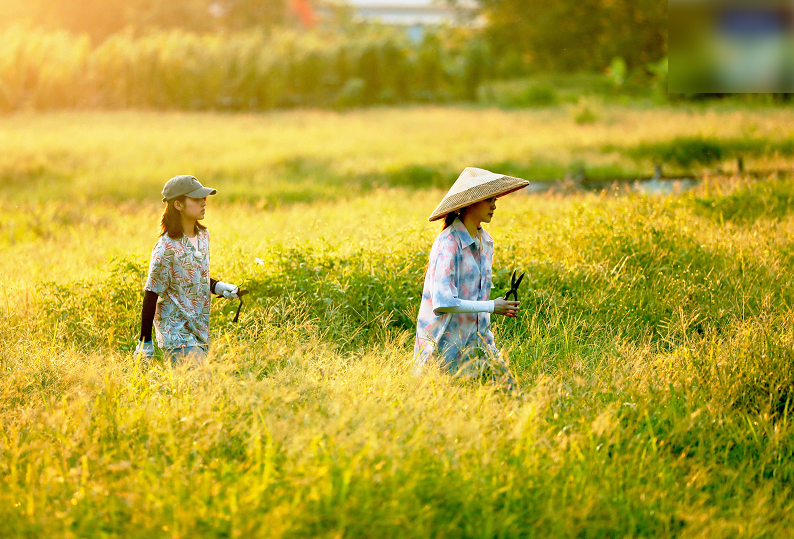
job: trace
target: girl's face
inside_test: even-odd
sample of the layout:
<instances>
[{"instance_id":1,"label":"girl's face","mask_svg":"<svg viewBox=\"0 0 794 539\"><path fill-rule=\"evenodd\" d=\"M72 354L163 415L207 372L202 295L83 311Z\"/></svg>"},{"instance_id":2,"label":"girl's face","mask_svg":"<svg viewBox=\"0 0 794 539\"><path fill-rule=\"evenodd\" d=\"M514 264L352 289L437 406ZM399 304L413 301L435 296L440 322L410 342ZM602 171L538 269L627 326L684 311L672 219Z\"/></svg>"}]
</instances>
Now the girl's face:
<instances>
[{"instance_id":1,"label":"girl's face","mask_svg":"<svg viewBox=\"0 0 794 539\"><path fill-rule=\"evenodd\" d=\"M180 211L185 218L192 219L198 221L203 219L205 215L205 210L207 202L207 197L199 199L196 198L186 197L183 205L178 201L175 202L176 209Z\"/></svg>"},{"instance_id":2,"label":"girl's face","mask_svg":"<svg viewBox=\"0 0 794 539\"><path fill-rule=\"evenodd\" d=\"M496 198L494 197L473 204L466 209L466 214L477 223L485 222L486 223L490 223L493 215L496 209Z\"/></svg>"}]
</instances>

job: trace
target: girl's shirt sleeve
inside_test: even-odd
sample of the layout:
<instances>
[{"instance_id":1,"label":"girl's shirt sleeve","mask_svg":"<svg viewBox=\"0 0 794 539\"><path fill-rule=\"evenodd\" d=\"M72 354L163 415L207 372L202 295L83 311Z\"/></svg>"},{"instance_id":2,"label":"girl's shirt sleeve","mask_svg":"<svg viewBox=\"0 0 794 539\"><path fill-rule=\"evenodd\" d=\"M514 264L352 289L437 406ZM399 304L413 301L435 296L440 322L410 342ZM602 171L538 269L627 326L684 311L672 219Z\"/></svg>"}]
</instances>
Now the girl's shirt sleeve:
<instances>
[{"instance_id":1,"label":"girl's shirt sleeve","mask_svg":"<svg viewBox=\"0 0 794 539\"><path fill-rule=\"evenodd\" d=\"M458 297L458 290L456 274L456 254L453 248L441 244L428 271L433 272L431 290L431 298L434 314L438 315L442 314L438 309L460 306L460 301Z\"/></svg>"},{"instance_id":2,"label":"girl's shirt sleeve","mask_svg":"<svg viewBox=\"0 0 794 539\"><path fill-rule=\"evenodd\" d=\"M171 274L170 269L171 263L171 254L165 247L161 237L153 248L151 256L147 281L143 290L151 291L161 296L169 286L171 279Z\"/></svg>"}]
</instances>

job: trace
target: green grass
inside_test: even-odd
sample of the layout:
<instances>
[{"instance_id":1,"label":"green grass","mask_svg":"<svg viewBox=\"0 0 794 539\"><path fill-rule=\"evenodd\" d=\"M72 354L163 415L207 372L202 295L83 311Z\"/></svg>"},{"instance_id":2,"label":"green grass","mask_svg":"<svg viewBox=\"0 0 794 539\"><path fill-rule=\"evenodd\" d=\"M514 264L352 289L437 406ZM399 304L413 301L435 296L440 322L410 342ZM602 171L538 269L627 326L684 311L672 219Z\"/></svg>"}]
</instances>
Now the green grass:
<instances>
[{"instance_id":1,"label":"green grass","mask_svg":"<svg viewBox=\"0 0 794 539\"><path fill-rule=\"evenodd\" d=\"M650 143L641 143L634 147L618 149L636 160L652 160L658 163L666 163L689 169L694 165L710 165L738 157L772 155L788 157L794 155L794 139L770 140L766 138L758 138L751 135L737 138L705 137L701 136L691 137L676 137L669 141ZM606 152L619 150L613 146L607 145L602 149Z\"/></svg>"},{"instance_id":2,"label":"green grass","mask_svg":"<svg viewBox=\"0 0 794 539\"><path fill-rule=\"evenodd\" d=\"M433 372L420 378L411 374L413 327L427 254L439 226L425 221L462 163L522 163L557 152L577 157L582 147L707 134L712 123L734 138L749 122L770 130L782 120L758 111L706 112L605 107L602 114L616 123L578 126L565 110L514 112L448 109L387 109L341 115L310 112L261 116L73 114L0 118L3 170L21 170L0 198L0 279L0 367L0 477L0 537L787 537L792 526L794 341L792 180L711 180L684 194L662 197L628 194L514 195L501 200L489 230L496 240L495 283L504 290L513 267L527 270L519 318L494 320L496 340L510 358L523 393L513 396ZM210 372L169 370L157 359L149 369L131 360L149 251L155 240L159 184L193 162L192 172L220 189L208 208L213 275L252 289L238 325L230 323L235 306L214 300ZM487 126L488 141L474 136L473 119ZM34 155L50 172L35 178ZM213 166L233 173L209 175Z\"/></svg>"},{"instance_id":3,"label":"green grass","mask_svg":"<svg viewBox=\"0 0 794 539\"><path fill-rule=\"evenodd\" d=\"M463 163L476 163L486 167L505 168L532 180L555 179L582 166L589 177L624 175L650 176L658 154L670 151L670 140L702 140L731 149L741 142L751 149L745 157L746 169L791 167L793 160L788 147L793 135L794 115L790 108L774 107L746 110L740 106L723 105L718 109L701 109L691 106L650 108L640 104L616 105L589 98L580 103L541 109L507 111L485 108L452 108L430 107L388 108L342 113L315 111L245 115L117 112L113 113L62 113L46 115L27 113L0 117L0 186L5 199L23 203L64 200L109 201L127 204L131 201L157 201L152 195L160 190L164 178L186 172L221 190L225 201L235 200L272 208L280 204L345 198L382 187L444 187L459 173ZM709 166L735 167L735 156L726 150L722 160L710 160ZM578 121L585 108L591 116L587 123ZM671 157L671 166L681 168Z\"/></svg>"}]
</instances>

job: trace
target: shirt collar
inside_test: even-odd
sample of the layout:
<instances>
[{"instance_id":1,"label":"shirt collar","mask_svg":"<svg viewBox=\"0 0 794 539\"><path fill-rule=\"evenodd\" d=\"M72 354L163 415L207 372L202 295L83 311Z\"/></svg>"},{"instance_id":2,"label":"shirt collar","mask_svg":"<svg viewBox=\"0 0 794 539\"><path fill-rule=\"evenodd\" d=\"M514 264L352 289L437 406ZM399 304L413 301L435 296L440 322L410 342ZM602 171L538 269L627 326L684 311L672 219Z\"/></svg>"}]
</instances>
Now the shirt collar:
<instances>
[{"instance_id":1,"label":"shirt collar","mask_svg":"<svg viewBox=\"0 0 794 539\"><path fill-rule=\"evenodd\" d=\"M459 218L456 218L451 226L453 234L455 235L461 247L467 247L475 243L474 239L470 235L466 227ZM480 238L485 243L492 244L493 241L490 235L482 228L480 228Z\"/></svg>"},{"instance_id":2,"label":"shirt collar","mask_svg":"<svg viewBox=\"0 0 794 539\"><path fill-rule=\"evenodd\" d=\"M183 232L182 236L177 240L185 249L195 249L191 241L185 233ZM198 246L200 251L202 243L202 234L205 229L198 229L196 237Z\"/></svg>"}]
</instances>

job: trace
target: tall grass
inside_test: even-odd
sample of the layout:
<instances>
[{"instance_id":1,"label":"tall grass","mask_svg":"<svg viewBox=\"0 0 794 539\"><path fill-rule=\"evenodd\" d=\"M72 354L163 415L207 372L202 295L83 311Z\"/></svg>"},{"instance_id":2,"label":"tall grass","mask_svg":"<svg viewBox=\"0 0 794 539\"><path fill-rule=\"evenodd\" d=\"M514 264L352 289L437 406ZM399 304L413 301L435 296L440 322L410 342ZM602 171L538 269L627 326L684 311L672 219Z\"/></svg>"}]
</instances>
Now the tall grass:
<instances>
[{"instance_id":1,"label":"tall grass","mask_svg":"<svg viewBox=\"0 0 794 539\"><path fill-rule=\"evenodd\" d=\"M520 317L493 321L495 337L510 359L522 393L510 395L434 372L419 378L411 374L413 329L426 257L439 226L425 221L461 164L502 163L507 173L527 155L577 154L605 143L631 144L705 132L720 124L725 137L737 136L751 123L760 134L786 129L787 113L654 111L606 107L601 113L615 123L578 126L565 111L498 112L430 108L343 114L308 112L259 116L89 114L15 115L0 121L3 196L0 200L0 418L0 537L517 537L787 537L792 524L794 343L791 272L794 261L791 180L710 179L687 193L650 197L618 190L568 196L515 194L499 200L494 222L486 227L496 239L495 286L502 292L514 267L525 271ZM208 208L213 276L250 288L238 325L230 322L236 305L214 299L209 370L169 369L158 356L150 366L132 360L148 256L157 232L157 192L166 177L186 170L220 190ZM394 178L426 178L415 184Z\"/></svg>"},{"instance_id":2,"label":"tall grass","mask_svg":"<svg viewBox=\"0 0 794 539\"><path fill-rule=\"evenodd\" d=\"M3 535L156 537L297 536L628 536L685 537L782 536L791 524L792 430L790 418L794 336L790 324L794 291L787 276L792 265L790 206L733 219L717 209L731 201L751 207L781 192L791 193L790 181L707 184L682 197L579 195L565 198L513 196L502 200L491 231L497 239L496 286L501 290L514 266L529 272L521 317L494 323L498 343L507 349L524 395L501 395L494 387L465 384L435 373L419 379L410 374L412 327L427 249L434 233L421 220L439 192L386 191L347 201L261 212L247 205L218 203L213 208L213 272L253 290L238 326L230 323L230 305L214 306L211 372L170 370L157 360L150 369L130 359L147 251L142 247L86 280L73 268L58 285L38 280L29 291L7 290L2 327L2 432L0 469L7 487L0 494ZM43 265L69 262L75 244L100 245L101 237L62 234L60 260L49 259L41 239L24 240ZM127 234L132 246L152 243L152 231L143 227ZM255 255L267 261L264 269L252 262Z\"/></svg>"}]
</instances>

